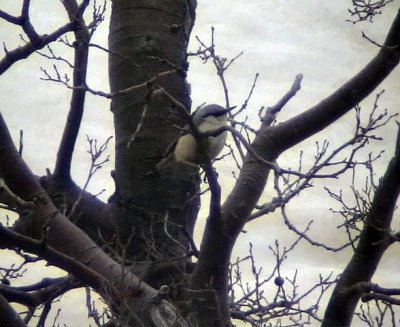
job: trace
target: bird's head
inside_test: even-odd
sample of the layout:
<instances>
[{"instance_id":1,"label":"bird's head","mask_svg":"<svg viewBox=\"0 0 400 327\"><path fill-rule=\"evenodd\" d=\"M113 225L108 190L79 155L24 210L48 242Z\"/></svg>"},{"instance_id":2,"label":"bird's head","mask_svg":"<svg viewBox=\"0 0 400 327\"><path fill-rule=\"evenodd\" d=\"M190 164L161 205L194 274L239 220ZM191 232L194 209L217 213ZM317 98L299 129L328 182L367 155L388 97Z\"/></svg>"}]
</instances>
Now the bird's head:
<instances>
[{"instance_id":1,"label":"bird's head","mask_svg":"<svg viewBox=\"0 0 400 327\"><path fill-rule=\"evenodd\" d=\"M207 119L213 118L218 120L225 121L226 121L227 117L227 113L235 107L229 108L225 108L219 105L215 104L211 104L200 108L195 112L193 116L193 120L194 124L198 126L201 124Z\"/></svg>"}]
</instances>

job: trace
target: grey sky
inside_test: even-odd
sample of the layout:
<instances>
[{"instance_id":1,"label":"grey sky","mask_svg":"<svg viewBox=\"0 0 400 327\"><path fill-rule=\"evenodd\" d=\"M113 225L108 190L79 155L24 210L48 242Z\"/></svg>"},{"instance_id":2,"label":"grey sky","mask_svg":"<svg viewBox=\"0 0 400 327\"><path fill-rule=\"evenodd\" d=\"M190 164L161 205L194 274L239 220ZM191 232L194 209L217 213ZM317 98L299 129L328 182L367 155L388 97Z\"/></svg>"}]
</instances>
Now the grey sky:
<instances>
[{"instance_id":1,"label":"grey sky","mask_svg":"<svg viewBox=\"0 0 400 327\"><path fill-rule=\"evenodd\" d=\"M203 0L198 3L196 26L193 31L190 49L194 51L197 47L195 35L205 42L209 41L211 25L215 27L217 51L221 55L231 58L240 52L244 53L226 74L232 105L240 105L247 96L255 74L261 74L247 113L257 127L257 113L260 107L273 105L290 87L295 76L301 72L304 76L300 92L286 107L278 119L282 120L291 117L317 103L351 77L373 57L379 49L360 35L362 31L377 42L382 43L399 6L400 0L395 0L384 10L383 15L375 17L375 24L363 23L354 25L345 21L349 16L346 10L352 1L284 0L239 0L225 1ZM39 80L43 75L40 70L40 65L51 71L53 64L36 55L18 63L0 79L0 108L17 142L20 128L24 130L24 157L35 173L43 174L46 167L52 168L69 105L69 93L62 86ZM335 227L339 222L328 209L336 204L326 198L322 184L294 201L288 209L294 222L300 227L312 219L316 220L311 234L319 241L326 241L333 245L341 243ZM104 141L112 133L112 117L106 100L88 94L87 107L75 157L73 175L82 183L87 173L89 158L86 153L85 133ZM246 255L248 241L253 242L259 261L267 271L273 264L266 248L277 238L286 246L295 238L283 224L278 213L249 224L240 239L237 254ZM346 262L348 253L336 255L305 245L295 251L295 258L290 260L284 273L291 276L296 268L300 269L299 277L302 281L317 277L316 272L340 271ZM211 65L202 65L197 58L190 62L189 81L192 87L193 106L204 102L225 104L221 86ZM306 150L309 156L314 155L314 141L329 138L334 145L341 140L338 136L350 136L354 128L352 115L348 115L332 127L284 155L279 161L284 167L297 165L299 149ZM66 22L66 17L59 2L52 0L32 0L32 20L40 32L45 33L49 25L55 27ZM89 83L92 88L107 91L107 57L100 50L92 49L93 58L90 64ZM399 68L376 90L387 89L380 104L393 112L399 111L400 73ZM378 167L378 173L382 171L391 153L395 136L394 123L380 132L385 141L372 147L375 152L385 147L388 153ZM10 50L19 42L19 30L0 20L0 39ZM109 175L112 163L98 175L90 188L95 193L104 187L108 188L105 198L114 191ZM384 257L386 264L380 271L376 279L387 281L390 287L400 287L399 281L393 281L394 268L393 255ZM217 165L223 179L224 195L228 193L232 184L231 169L222 170L221 165ZM107 21L99 29L95 41L107 46ZM0 7L17 14L15 0L2 0ZM332 181L327 182L336 190L347 185L344 179L339 182ZM372 105L374 97L370 96L362 105L367 107ZM274 196L269 188L264 196L266 200ZM54 45L56 50L63 51L61 45Z\"/></svg>"}]
</instances>

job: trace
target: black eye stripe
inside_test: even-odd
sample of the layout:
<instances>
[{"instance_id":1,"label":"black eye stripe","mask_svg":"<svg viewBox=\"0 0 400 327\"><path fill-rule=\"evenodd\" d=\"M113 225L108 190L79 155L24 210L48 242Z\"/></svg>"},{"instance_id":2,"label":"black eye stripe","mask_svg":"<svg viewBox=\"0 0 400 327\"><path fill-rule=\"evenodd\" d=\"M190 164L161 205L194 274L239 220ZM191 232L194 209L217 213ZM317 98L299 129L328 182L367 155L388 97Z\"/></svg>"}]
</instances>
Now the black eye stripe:
<instances>
[{"instance_id":1,"label":"black eye stripe","mask_svg":"<svg viewBox=\"0 0 400 327\"><path fill-rule=\"evenodd\" d=\"M216 116L218 117L226 114L226 112L222 111L214 113L208 113L202 117L205 117L203 118L210 116Z\"/></svg>"}]
</instances>

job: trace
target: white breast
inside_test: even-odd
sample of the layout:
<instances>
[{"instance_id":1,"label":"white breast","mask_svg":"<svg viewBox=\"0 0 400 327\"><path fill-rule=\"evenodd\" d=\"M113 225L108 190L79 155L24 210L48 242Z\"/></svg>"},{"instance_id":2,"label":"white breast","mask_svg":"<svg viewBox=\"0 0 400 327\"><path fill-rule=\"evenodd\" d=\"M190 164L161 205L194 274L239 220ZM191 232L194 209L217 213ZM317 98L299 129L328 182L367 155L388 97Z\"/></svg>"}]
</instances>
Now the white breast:
<instances>
[{"instance_id":1,"label":"white breast","mask_svg":"<svg viewBox=\"0 0 400 327\"><path fill-rule=\"evenodd\" d=\"M197 142L191 134L186 134L179 139L177 143L174 151L175 159L179 161L198 164L201 163L201 157L198 153L197 148ZM227 133L225 132L213 137L208 137L206 141L206 150L210 159L215 159L222 150L226 141ZM202 132L212 131L217 129L225 125L226 121L225 115L220 117L210 117L204 122L198 126L199 130Z\"/></svg>"}]
</instances>

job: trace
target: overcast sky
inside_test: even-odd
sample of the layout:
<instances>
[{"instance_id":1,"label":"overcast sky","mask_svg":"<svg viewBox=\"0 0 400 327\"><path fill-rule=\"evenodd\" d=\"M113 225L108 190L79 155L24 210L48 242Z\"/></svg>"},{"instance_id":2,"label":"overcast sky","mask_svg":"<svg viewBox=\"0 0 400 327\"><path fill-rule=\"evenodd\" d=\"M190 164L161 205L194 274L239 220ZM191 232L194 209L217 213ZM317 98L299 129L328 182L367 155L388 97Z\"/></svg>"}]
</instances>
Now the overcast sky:
<instances>
[{"instance_id":1,"label":"overcast sky","mask_svg":"<svg viewBox=\"0 0 400 327\"><path fill-rule=\"evenodd\" d=\"M226 74L232 105L240 105L246 98L256 73L261 74L247 113L256 127L257 113L260 107L273 105L290 87L296 75L301 72L304 76L301 89L279 117L281 121L298 113L317 103L350 78L374 56L379 49L360 35L364 30L370 38L382 43L399 6L400 0L395 0L384 10L383 15L375 17L375 24L366 23L354 24L345 21L350 18L347 9L352 1L284 0L201 0L197 9L197 22L192 34L191 51L197 50L196 35L206 43L210 38L210 27L214 26L217 51L220 55L231 58L243 51L242 55ZM39 80L42 75L40 66L50 71L53 64L36 55L15 65L0 78L0 108L16 141L20 130L24 130L24 157L35 173L43 174L46 167L52 169L69 104L69 93L62 86ZM325 241L332 245L341 244L335 231L339 221L328 209L336 205L326 198L322 185L318 185L306 195L297 199L288 209L292 219L300 228L312 219L316 220L312 234L319 241ZM113 133L112 119L108 101L88 94L85 116L74 161L73 175L81 184L86 175L89 162L86 152L85 134L104 140ZM253 243L260 263L267 272L273 265L266 246L278 239L283 246L288 246L294 237L283 224L278 213L249 224L246 234L241 236L237 254L244 255L249 241ZM305 245L297 250L296 255L285 267L283 273L290 277L298 267L300 281L316 277L316 270L326 274L332 271L339 272L346 263L346 254L333 255ZM225 104L222 88L211 65L203 65L198 59L191 59L189 77L191 83L193 106L204 102ZM280 161L283 166L293 166L297 163L299 149L305 150L309 158L314 154L314 141L327 138L334 144L341 140L338 136L349 137L354 129L354 118L348 115L332 127L284 155ZM32 0L32 22L42 34L48 32L48 26L56 27L67 21L61 5L55 0ZM89 77L89 86L107 91L107 56L100 51L93 48ZM386 89L380 105L394 112L399 112L400 72L398 68L377 90ZM376 152L385 147L387 154L377 167L380 174L392 152L395 135L394 123L379 133L385 138L384 142L374 145L372 150ZM20 43L18 29L0 20L0 39L10 50ZM385 256L386 264L376 279L388 281L384 286L400 287L400 282L390 279L398 270L398 264L389 256ZM96 193L105 186L109 188L103 198L114 192L108 168L112 169L112 161L109 167L103 170L92 184L90 190ZM223 181L223 191L226 196L232 185L231 169L222 170L221 166L217 166ZM107 22L99 28L94 41L107 46ZM15 0L1 0L0 8L18 14ZM330 186L337 190L347 187L344 182L329 181ZM371 106L374 98L373 95L361 105L367 108ZM267 189L265 196L266 200L274 196L271 189ZM64 51L60 45L55 45L56 51ZM397 221L393 228L400 228ZM67 66L60 66L67 72Z\"/></svg>"}]
</instances>

